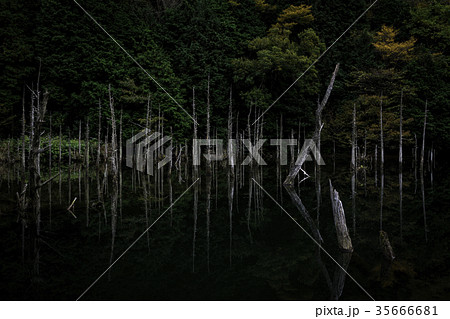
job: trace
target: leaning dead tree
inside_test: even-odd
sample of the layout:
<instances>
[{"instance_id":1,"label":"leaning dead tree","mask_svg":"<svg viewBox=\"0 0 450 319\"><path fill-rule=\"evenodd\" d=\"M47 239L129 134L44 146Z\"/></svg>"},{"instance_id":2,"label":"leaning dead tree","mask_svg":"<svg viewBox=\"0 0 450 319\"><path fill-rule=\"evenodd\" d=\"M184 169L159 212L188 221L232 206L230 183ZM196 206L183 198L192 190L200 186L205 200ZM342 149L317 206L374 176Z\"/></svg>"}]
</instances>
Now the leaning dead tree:
<instances>
[{"instance_id":1,"label":"leaning dead tree","mask_svg":"<svg viewBox=\"0 0 450 319\"><path fill-rule=\"evenodd\" d=\"M323 125L322 120L322 112L331 94L336 77L339 70L339 62L336 66L325 94L324 97L317 107L315 116L316 118L315 132L314 130L313 140L316 145L320 145L320 136ZM306 160L309 153L309 148L304 147L298 156L294 166L291 169L287 177L284 182L285 185L292 185L296 176L297 176L300 171L303 164Z\"/></svg>"},{"instance_id":2,"label":"leaning dead tree","mask_svg":"<svg viewBox=\"0 0 450 319\"><path fill-rule=\"evenodd\" d=\"M332 185L331 180L329 180L330 194L332 204L333 214L335 225L338 241L339 248L344 252L352 252L353 250L352 242L348 231L346 221L345 214L341 200L340 201L338 192L334 189Z\"/></svg>"}]
</instances>

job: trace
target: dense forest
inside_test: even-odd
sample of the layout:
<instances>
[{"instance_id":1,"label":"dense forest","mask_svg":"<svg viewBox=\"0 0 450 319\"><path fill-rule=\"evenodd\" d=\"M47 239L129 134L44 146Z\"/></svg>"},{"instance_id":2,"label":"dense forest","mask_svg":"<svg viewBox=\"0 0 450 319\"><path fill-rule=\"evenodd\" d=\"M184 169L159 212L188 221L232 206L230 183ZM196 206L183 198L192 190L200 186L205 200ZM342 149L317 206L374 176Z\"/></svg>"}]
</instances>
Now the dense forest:
<instances>
[{"instance_id":1,"label":"dense forest","mask_svg":"<svg viewBox=\"0 0 450 319\"><path fill-rule=\"evenodd\" d=\"M351 24L374 2L365 0L307 1L261 0L165 0L81 1L77 2L68 0L12 1L2 0L0 10L1 23L0 94L0 133L3 138L18 137L21 131L22 103L28 104L39 74L40 86L49 92L48 109L55 131L62 125L64 135L78 130L79 122L91 122L92 132L96 130L99 103L104 106L104 120L108 120L108 86L113 91L117 109L123 110L124 137L130 138L134 124L145 123L147 102L151 102L151 111L172 128L175 139L182 140L191 137L192 121L182 108L191 113L194 88L199 126L205 126L207 97L211 104L211 124L222 138L226 136L230 89L232 94L234 116L244 125L277 101L265 115L265 130L274 133L282 117L284 132L298 131L299 121L309 135L314 126L314 113L318 99L323 93L336 64L341 63L333 93L324 112L323 144L334 140L338 146L349 147L351 139L353 107L356 106L357 138L367 138L368 147L373 147L378 137L380 99L384 106L385 147L397 147L401 95L403 106L404 144L414 144L414 134L421 136L425 104L428 109L428 138L438 150L450 143L450 83L449 79L450 5L448 1L422 0L379 0L353 25ZM206 129L200 129L198 134L203 135Z\"/></svg>"},{"instance_id":2,"label":"dense forest","mask_svg":"<svg viewBox=\"0 0 450 319\"><path fill-rule=\"evenodd\" d=\"M104 0L0 0L0 251L3 255L0 271L0 299L51 300L67 299L136 300L332 300L444 299L449 297L450 182L444 153L450 141L450 1L424 0Z\"/></svg>"}]
</instances>

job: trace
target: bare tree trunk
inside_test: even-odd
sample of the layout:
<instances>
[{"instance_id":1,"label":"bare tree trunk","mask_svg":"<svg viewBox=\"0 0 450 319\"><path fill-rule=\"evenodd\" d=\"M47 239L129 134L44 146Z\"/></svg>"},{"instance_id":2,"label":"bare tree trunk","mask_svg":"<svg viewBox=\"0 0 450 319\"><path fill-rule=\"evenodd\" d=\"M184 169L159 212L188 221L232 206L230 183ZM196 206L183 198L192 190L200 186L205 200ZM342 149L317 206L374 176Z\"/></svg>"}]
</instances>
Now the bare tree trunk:
<instances>
[{"instance_id":1,"label":"bare tree trunk","mask_svg":"<svg viewBox=\"0 0 450 319\"><path fill-rule=\"evenodd\" d=\"M59 130L59 150L58 165L59 183L59 204L61 204L62 200L62 181L61 166L62 148L62 128L60 123Z\"/></svg>"},{"instance_id":2,"label":"bare tree trunk","mask_svg":"<svg viewBox=\"0 0 450 319\"><path fill-rule=\"evenodd\" d=\"M99 98L98 115L98 125L97 144L97 149L96 168L98 172L99 170L100 163L101 149L101 103Z\"/></svg>"},{"instance_id":3,"label":"bare tree trunk","mask_svg":"<svg viewBox=\"0 0 450 319\"><path fill-rule=\"evenodd\" d=\"M288 185L284 184L284 187L288 193L293 203L300 213L303 219L306 221L317 244L319 244L323 243L323 239L317 226L314 221L311 217L309 213L306 209L301 200L298 194L295 190L293 186L294 185Z\"/></svg>"},{"instance_id":4,"label":"bare tree trunk","mask_svg":"<svg viewBox=\"0 0 450 319\"><path fill-rule=\"evenodd\" d=\"M206 190L207 194L206 211L206 230L207 252L207 268L208 274L210 271L210 224L211 202L211 183L212 171L211 162L209 159L207 162L207 167ZM210 76L208 73L207 96L207 126L206 137L208 141L208 155L212 154L211 153L210 142Z\"/></svg>"},{"instance_id":5,"label":"bare tree trunk","mask_svg":"<svg viewBox=\"0 0 450 319\"><path fill-rule=\"evenodd\" d=\"M380 102L380 143L381 161L381 171L383 171L384 167L384 151L383 132L383 111L382 107L383 103L383 95L381 95Z\"/></svg>"},{"instance_id":6,"label":"bare tree trunk","mask_svg":"<svg viewBox=\"0 0 450 319\"><path fill-rule=\"evenodd\" d=\"M383 231L380 231L380 244L384 257L390 262L392 262L395 258L395 256L391 245L388 237L387 233Z\"/></svg>"},{"instance_id":7,"label":"bare tree trunk","mask_svg":"<svg viewBox=\"0 0 450 319\"><path fill-rule=\"evenodd\" d=\"M403 161L403 130L402 132L403 126L403 89L401 92L400 110L400 114L399 133L399 166L400 170L402 169Z\"/></svg>"},{"instance_id":8,"label":"bare tree trunk","mask_svg":"<svg viewBox=\"0 0 450 319\"><path fill-rule=\"evenodd\" d=\"M72 160L71 145L71 136L70 131L69 129L68 136L68 155L69 159L68 162L68 204L70 204L72 200L71 195L71 164Z\"/></svg>"},{"instance_id":9,"label":"bare tree trunk","mask_svg":"<svg viewBox=\"0 0 450 319\"><path fill-rule=\"evenodd\" d=\"M33 238L33 249L34 257L33 272L32 270L33 277L38 277L40 274L39 264L40 266L40 248L41 196L41 188L52 179L51 178L45 183L41 183L40 164L40 154L45 150L40 148L41 140L41 133L42 125L44 122L49 95L47 91L44 91L42 103L41 102L39 87L39 84L34 92L32 90L32 110L31 108L32 119L31 123L32 133L30 143L31 150L29 156L29 166L30 200L32 217L35 228L35 232Z\"/></svg>"},{"instance_id":10,"label":"bare tree trunk","mask_svg":"<svg viewBox=\"0 0 450 319\"><path fill-rule=\"evenodd\" d=\"M417 136L418 135L414 134L414 139L415 143L414 150L414 171L415 185L415 189L414 194L416 194L417 190L417 152L418 148L417 143Z\"/></svg>"},{"instance_id":11,"label":"bare tree trunk","mask_svg":"<svg viewBox=\"0 0 450 319\"><path fill-rule=\"evenodd\" d=\"M234 170L236 162L235 155L235 146L233 142L231 141L233 134L233 125L232 104L232 88L230 87L229 107L228 118L227 130L228 134L227 133L228 141L227 140L228 150L229 164L231 167L231 174L234 176L235 173Z\"/></svg>"},{"instance_id":12,"label":"bare tree trunk","mask_svg":"<svg viewBox=\"0 0 450 319\"><path fill-rule=\"evenodd\" d=\"M400 108L400 112L399 135L399 201L400 223L400 239L402 243L403 241L403 218L402 214L403 204L402 196L403 194L402 190L403 184L402 174L403 162L403 130L402 132L403 126L403 88L401 92Z\"/></svg>"},{"instance_id":13,"label":"bare tree trunk","mask_svg":"<svg viewBox=\"0 0 450 319\"><path fill-rule=\"evenodd\" d=\"M82 123L83 122L79 121L78 144L78 158L81 162L82 153L81 155L81 150L82 146L81 143L82 127Z\"/></svg>"},{"instance_id":14,"label":"bare tree trunk","mask_svg":"<svg viewBox=\"0 0 450 319\"><path fill-rule=\"evenodd\" d=\"M85 195L86 199L85 203L86 217L86 225L88 228L90 219L89 212L89 180L90 182L89 175L89 161L90 163L89 154L89 149L90 151L89 144L89 118L87 118L86 121L86 125L85 146Z\"/></svg>"},{"instance_id":15,"label":"bare tree trunk","mask_svg":"<svg viewBox=\"0 0 450 319\"><path fill-rule=\"evenodd\" d=\"M425 136L427 120L427 100L425 105L424 122L423 128L422 145L420 162L420 170L423 175L424 158L425 148Z\"/></svg>"},{"instance_id":16,"label":"bare tree trunk","mask_svg":"<svg viewBox=\"0 0 450 319\"><path fill-rule=\"evenodd\" d=\"M114 99L112 95L111 88L110 84L108 88L109 97L109 101L111 116L111 153L110 160L111 164L112 182L111 205L111 232L112 230L111 245L110 264L111 266L114 256L114 248L116 233L117 212L118 194L118 157L117 136L115 116L114 105Z\"/></svg>"},{"instance_id":17,"label":"bare tree trunk","mask_svg":"<svg viewBox=\"0 0 450 319\"><path fill-rule=\"evenodd\" d=\"M23 93L22 108L22 133L21 137L22 143L22 153L21 160L22 158L21 164L22 162L21 173L22 184L21 187L23 188L25 184L25 172L26 168L25 161L26 161L25 154L25 146L26 148L25 141L26 128L25 109L25 89Z\"/></svg>"},{"instance_id":18,"label":"bare tree trunk","mask_svg":"<svg viewBox=\"0 0 450 319\"><path fill-rule=\"evenodd\" d=\"M49 180L52 176L52 119L50 115L49 118L49 161L48 166L49 171L48 176ZM52 183L50 182L48 183L49 209L49 223L51 226L52 220Z\"/></svg>"},{"instance_id":19,"label":"bare tree trunk","mask_svg":"<svg viewBox=\"0 0 450 319\"><path fill-rule=\"evenodd\" d=\"M330 179L329 181L330 191L330 195L332 204L334 221L338 240L338 244L340 249L345 252L352 252L353 248L350 236L348 232L344 210L337 191L333 187Z\"/></svg>"},{"instance_id":20,"label":"bare tree trunk","mask_svg":"<svg viewBox=\"0 0 450 319\"><path fill-rule=\"evenodd\" d=\"M326 92L324 97L322 101L318 106L316 113L316 122L315 131L313 137L313 141L317 144L320 137L321 130L323 126L322 122L321 117L322 112L328 100L334 85L335 79L339 69L339 62L336 66L331 78ZM294 166L290 171L287 177L284 182L285 185L292 185L296 176L297 176L301 168L307 157L309 149L304 147L304 151L300 153L296 162Z\"/></svg>"},{"instance_id":21,"label":"bare tree trunk","mask_svg":"<svg viewBox=\"0 0 450 319\"><path fill-rule=\"evenodd\" d=\"M378 171L378 144L376 144L375 147L375 155L374 153L375 161L374 169L375 175L375 185L377 188L378 181L377 177Z\"/></svg>"},{"instance_id":22,"label":"bare tree trunk","mask_svg":"<svg viewBox=\"0 0 450 319\"><path fill-rule=\"evenodd\" d=\"M83 122L79 121L79 126L78 145L78 197L81 203L82 196L81 177L81 171L82 155L81 150L82 146L81 143L82 127L82 123Z\"/></svg>"},{"instance_id":23,"label":"bare tree trunk","mask_svg":"<svg viewBox=\"0 0 450 319\"><path fill-rule=\"evenodd\" d=\"M195 268L196 246L197 225L198 217L198 194L199 192L198 187L198 183L195 183L194 188L194 193L193 216L193 229L192 252L192 272L195 273ZM195 88L193 87L192 91L193 99L192 103L194 123L194 139L197 139L197 121L195 105ZM193 168L192 179L194 182L198 177L198 166L193 164ZM193 147L193 156L196 156L196 151ZM187 150L187 144L186 147Z\"/></svg>"},{"instance_id":24,"label":"bare tree trunk","mask_svg":"<svg viewBox=\"0 0 450 319\"><path fill-rule=\"evenodd\" d=\"M356 164L356 104L354 104L353 113L353 119L352 124L353 122L352 129L352 144L351 163L351 167L353 171L355 171L357 167Z\"/></svg>"}]
</instances>

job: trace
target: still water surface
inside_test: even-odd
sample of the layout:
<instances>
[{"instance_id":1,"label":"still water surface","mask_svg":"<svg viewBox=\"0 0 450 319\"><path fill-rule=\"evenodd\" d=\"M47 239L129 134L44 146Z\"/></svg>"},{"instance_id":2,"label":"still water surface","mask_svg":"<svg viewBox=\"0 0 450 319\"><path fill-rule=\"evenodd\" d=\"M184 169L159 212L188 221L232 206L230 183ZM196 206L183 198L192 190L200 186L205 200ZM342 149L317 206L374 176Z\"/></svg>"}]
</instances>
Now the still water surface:
<instances>
[{"instance_id":1,"label":"still water surface","mask_svg":"<svg viewBox=\"0 0 450 319\"><path fill-rule=\"evenodd\" d=\"M311 227L293 204L287 191L279 184L288 171L282 167L278 178L275 164L251 170L248 166L233 178L225 166L215 166L209 179L204 171L199 172L200 180L164 214L108 272L82 296L81 300L329 300L370 300L369 296L335 264L287 214L252 181L253 176L307 232L311 233ZM314 165L308 162L305 169L312 177L294 186L323 240L323 247L375 300L438 300L450 298L450 230L450 185L447 169L424 172L423 190L419 173L416 178L411 163L405 160L402 177L402 212L400 208L399 173L397 165L394 159L387 161L383 178L383 196L381 196L382 173L370 167L360 169L356 177L352 197L352 175L347 160L322 167L320 174L320 194L317 187ZM73 167L69 186L67 173L42 190L41 244L39 250L39 276L32 275L33 261L36 255L27 229L22 243L22 227L17 218L15 194L18 190L15 167L3 165L1 170L0 199L0 298L4 300L76 300L193 182L192 167L181 166L181 175L175 168L170 179L166 176L158 181L145 175L139 176L128 168L123 167L118 209L115 215L111 210L111 187L91 167L88 175L83 168ZM342 254L338 248L331 206L328 178L338 191L346 213L347 223L354 248L353 254ZM391 263L384 258L379 243L380 226L388 234L396 259ZM98 185L105 191L103 208L98 195ZM66 209L77 196L72 212L76 218Z\"/></svg>"}]
</instances>

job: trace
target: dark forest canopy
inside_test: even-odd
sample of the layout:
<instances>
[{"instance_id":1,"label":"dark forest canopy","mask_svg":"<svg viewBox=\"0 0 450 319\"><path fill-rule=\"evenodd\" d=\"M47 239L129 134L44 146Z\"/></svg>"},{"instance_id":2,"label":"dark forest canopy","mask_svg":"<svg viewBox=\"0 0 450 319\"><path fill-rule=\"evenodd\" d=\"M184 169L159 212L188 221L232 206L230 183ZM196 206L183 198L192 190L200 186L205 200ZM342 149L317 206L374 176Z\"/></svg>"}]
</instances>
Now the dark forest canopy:
<instances>
[{"instance_id":1,"label":"dark forest canopy","mask_svg":"<svg viewBox=\"0 0 450 319\"><path fill-rule=\"evenodd\" d=\"M234 115L240 118L244 127L250 110L264 110L300 76L351 24L373 1L358 0L312 1L255 0L134 0L112 1L79 0L80 4L188 111L192 111L192 88L195 87L197 108L200 126L205 125L207 79L210 75L212 123L220 136L225 137L230 87L233 91ZM358 137L367 136L369 143L375 143L379 128L378 110L381 93L384 101L386 145L397 143L399 118L400 92L404 90L405 143L412 142L414 132L419 135L426 99L428 103L429 137L438 148L450 143L450 83L449 78L450 6L449 1L379 0L265 115L265 130L273 133L282 113L286 135L297 129L299 120L307 131L312 131L317 100L322 96L335 65L340 62L340 70L333 93L324 112L324 141L335 139L343 146L350 143L353 104L357 107ZM40 65L40 84L50 92L48 107L55 125L62 124L66 134L89 116L96 123L98 101L107 106L108 84L112 86L117 108L123 109L125 122L138 123L145 118L147 100L150 95L153 115L161 112L168 127L172 126L175 138L191 137L192 121L72 0L29 0L15 1L2 0L0 8L0 136L20 135L23 94L29 95L29 88L34 86ZM130 136L133 124L126 125L125 136Z\"/></svg>"}]
</instances>

